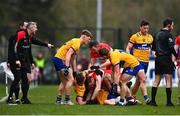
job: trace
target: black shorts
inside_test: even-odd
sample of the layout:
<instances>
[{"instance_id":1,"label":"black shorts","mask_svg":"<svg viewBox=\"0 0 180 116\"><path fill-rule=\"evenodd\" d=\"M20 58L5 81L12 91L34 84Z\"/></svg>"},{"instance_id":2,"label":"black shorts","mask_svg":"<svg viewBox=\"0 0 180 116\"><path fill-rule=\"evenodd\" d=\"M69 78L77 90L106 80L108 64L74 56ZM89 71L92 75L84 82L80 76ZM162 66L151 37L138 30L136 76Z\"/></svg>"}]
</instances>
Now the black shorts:
<instances>
[{"instance_id":1,"label":"black shorts","mask_svg":"<svg viewBox=\"0 0 180 116\"><path fill-rule=\"evenodd\" d=\"M155 74L161 74L159 75L166 74L172 74L175 69L175 66L173 62L172 61L171 57L167 56L160 56L156 58L155 61Z\"/></svg>"},{"instance_id":2,"label":"black shorts","mask_svg":"<svg viewBox=\"0 0 180 116\"><path fill-rule=\"evenodd\" d=\"M27 73L31 73L31 63L29 62L25 63L21 63L21 70L25 71Z\"/></svg>"}]
</instances>

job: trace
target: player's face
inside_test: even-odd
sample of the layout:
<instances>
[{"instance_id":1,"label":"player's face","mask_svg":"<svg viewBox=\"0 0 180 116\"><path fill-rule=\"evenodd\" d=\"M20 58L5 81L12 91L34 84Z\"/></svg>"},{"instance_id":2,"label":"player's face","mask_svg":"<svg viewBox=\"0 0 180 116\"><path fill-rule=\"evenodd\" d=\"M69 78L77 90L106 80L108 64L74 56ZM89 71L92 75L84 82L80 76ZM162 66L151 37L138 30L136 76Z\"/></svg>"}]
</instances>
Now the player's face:
<instances>
[{"instance_id":1,"label":"player's face","mask_svg":"<svg viewBox=\"0 0 180 116\"><path fill-rule=\"evenodd\" d=\"M170 26L170 30L169 28L170 31L173 30L174 26L174 22L173 21L171 25Z\"/></svg>"},{"instance_id":2,"label":"player's face","mask_svg":"<svg viewBox=\"0 0 180 116\"><path fill-rule=\"evenodd\" d=\"M31 34L35 34L38 29L37 30L37 25L31 25L30 27L30 31L33 33Z\"/></svg>"},{"instance_id":3,"label":"player's face","mask_svg":"<svg viewBox=\"0 0 180 116\"><path fill-rule=\"evenodd\" d=\"M97 46L93 46L91 49L97 52L98 52L98 50Z\"/></svg>"},{"instance_id":4,"label":"player's face","mask_svg":"<svg viewBox=\"0 0 180 116\"><path fill-rule=\"evenodd\" d=\"M89 36L84 35L84 42L86 45L91 41L91 37Z\"/></svg>"},{"instance_id":5,"label":"player's face","mask_svg":"<svg viewBox=\"0 0 180 116\"><path fill-rule=\"evenodd\" d=\"M146 35L148 33L149 29L149 25L143 25L145 26L141 26L140 29L141 33L144 35Z\"/></svg>"}]
</instances>

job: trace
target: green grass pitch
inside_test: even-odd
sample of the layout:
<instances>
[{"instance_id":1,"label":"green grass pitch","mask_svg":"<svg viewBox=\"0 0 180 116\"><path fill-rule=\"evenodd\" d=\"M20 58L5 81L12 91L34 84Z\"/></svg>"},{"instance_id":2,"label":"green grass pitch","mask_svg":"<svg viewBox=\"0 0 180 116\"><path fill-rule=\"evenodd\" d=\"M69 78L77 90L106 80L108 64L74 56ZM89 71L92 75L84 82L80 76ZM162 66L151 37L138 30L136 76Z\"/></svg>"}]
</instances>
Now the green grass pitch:
<instances>
[{"instance_id":1,"label":"green grass pitch","mask_svg":"<svg viewBox=\"0 0 180 116\"><path fill-rule=\"evenodd\" d=\"M27 115L56 115L60 114L62 115L66 114L73 115L73 114L80 115L116 115L114 114L121 115L180 115L180 106L170 107L165 106L166 102L166 97L165 88L159 88L158 90L157 99L158 107L154 107L145 105L127 106L118 106L98 105L86 105L82 106L78 105L71 106L65 105L56 105L55 102L57 87L59 86L46 85L44 86L40 86L36 88L31 89L29 93L29 97L32 103L33 104L27 105L23 105L23 104L11 106L6 104L5 102L1 103L0 104L0 115L18 115L22 114ZM178 90L177 88L173 88L173 92L172 96L174 104L176 104L178 100L177 98L178 94ZM0 88L0 98L4 97L5 91L5 87L1 85ZM137 96L139 100L143 100L143 97L141 96L141 92L139 91ZM72 100L75 101L75 96L74 91L71 96ZM152 88L148 88L149 96Z\"/></svg>"}]
</instances>

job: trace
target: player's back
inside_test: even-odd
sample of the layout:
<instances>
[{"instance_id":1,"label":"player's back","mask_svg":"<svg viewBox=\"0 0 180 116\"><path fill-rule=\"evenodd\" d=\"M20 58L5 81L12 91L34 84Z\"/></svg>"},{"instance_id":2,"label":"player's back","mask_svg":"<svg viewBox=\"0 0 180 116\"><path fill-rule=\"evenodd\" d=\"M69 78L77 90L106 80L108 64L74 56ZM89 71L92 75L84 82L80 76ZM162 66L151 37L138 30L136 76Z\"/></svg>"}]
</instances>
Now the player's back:
<instances>
[{"instance_id":1,"label":"player's back","mask_svg":"<svg viewBox=\"0 0 180 116\"><path fill-rule=\"evenodd\" d=\"M113 65L119 64L120 66L124 68L129 67L134 67L138 65L139 65L139 63L137 59L132 55L116 49L117 50L113 50L115 51L110 52L110 60Z\"/></svg>"},{"instance_id":2,"label":"player's back","mask_svg":"<svg viewBox=\"0 0 180 116\"><path fill-rule=\"evenodd\" d=\"M61 46L58 50L55 56L56 57L61 58L59 59L65 60L66 54L71 47L75 52L76 54L79 50L80 46L80 39L79 38L75 38L71 40L65 43L63 43L65 44Z\"/></svg>"}]
</instances>

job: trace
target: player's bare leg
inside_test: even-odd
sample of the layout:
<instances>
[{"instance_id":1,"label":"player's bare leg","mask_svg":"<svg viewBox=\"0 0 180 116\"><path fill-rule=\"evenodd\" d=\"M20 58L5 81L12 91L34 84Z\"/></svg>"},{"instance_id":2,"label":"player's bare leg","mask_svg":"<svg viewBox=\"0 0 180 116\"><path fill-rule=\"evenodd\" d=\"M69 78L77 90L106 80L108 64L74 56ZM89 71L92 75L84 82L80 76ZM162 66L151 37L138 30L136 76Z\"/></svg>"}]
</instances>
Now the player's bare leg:
<instances>
[{"instance_id":1,"label":"player's bare leg","mask_svg":"<svg viewBox=\"0 0 180 116\"><path fill-rule=\"evenodd\" d=\"M63 104L62 100L62 96L64 92L66 82L65 79L64 75L62 71L58 71L60 80L61 81L58 88L57 93L56 104Z\"/></svg>"},{"instance_id":2,"label":"player's bare leg","mask_svg":"<svg viewBox=\"0 0 180 116\"><path fill-rule=\"evenodd\" d=\"M131 91L133 96L136 96L137 92L139 88L140 84L139 78L137 78L135 82L134 86L133 86Z\"/></svg>"},{"instance_id":3,"label":"player's bare leg","mask_svg":"<svg viewBox=\"0 0 180 116\"><path fill-rule=\"evenodd\" d=\"M126 84L131 78L131 76L126 74L122 74L121 79L120 77L121 85L121 89L120 93L121 97L120 101L117 103L120 105L126 105L125 97L129 88L128 88ZM130 96L131 96L131 95L129 92ZM130 90L129 89L129 91L130 91Z\"/></svg>"},{"instance_id":4,"label":"player's bare leg","mask_svg":"<svg viewBox=\"0 0 180 116\"><path fill-rule=\"evenodd\" d=\"M146 102L146 104L150 104L150 100L148 94L147 93L146 80L146 76L143 70L140 70L137 75L138 79L139 77L140 84L140 88L142 93L144 97L144 99Z\"/></svg>"},{"instance_id":5,"label":"player's bare leg","mask_svg":"<svg viewBox=\"0 0 180 116\"><path fill-rule=\"evenodd\" d=\"M66 78L65 92L66 96L65 94L65 104L72 105L73 105L73 104L70 99L71 86L72 86L74 79L72 74L72 70L70 69L69 68L69 73L67 77Z\"/></svg>"}]
</instances>

